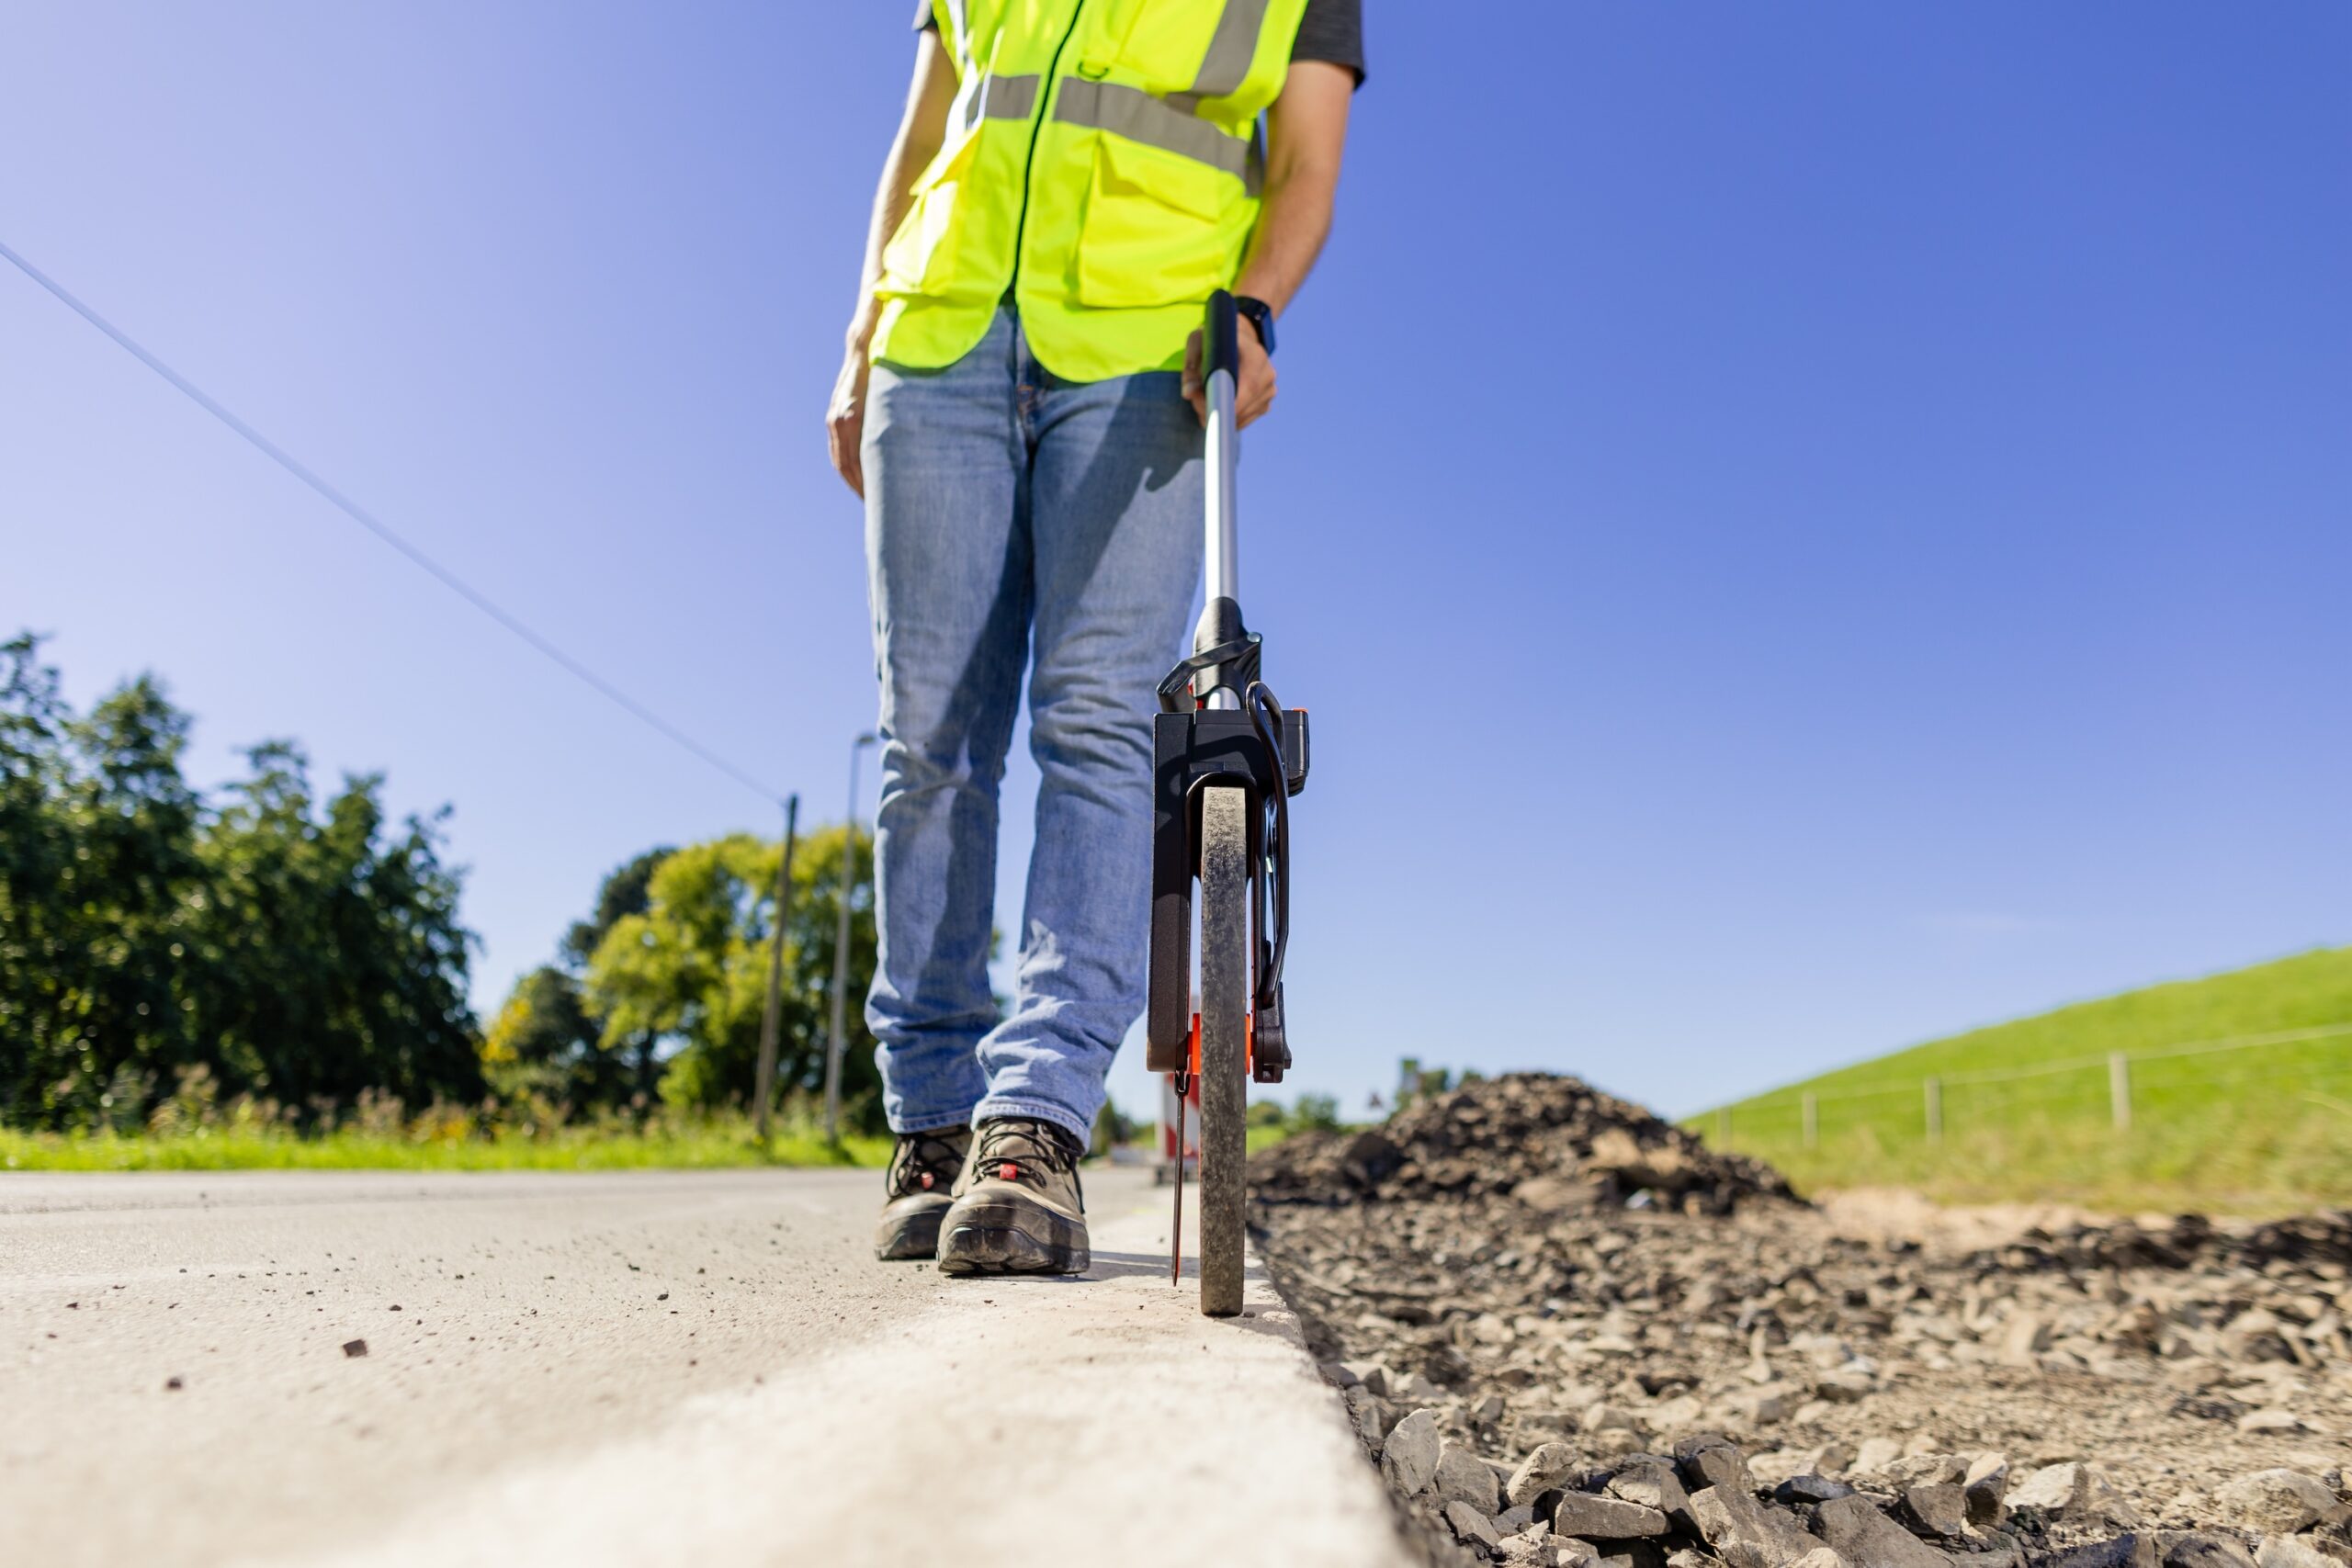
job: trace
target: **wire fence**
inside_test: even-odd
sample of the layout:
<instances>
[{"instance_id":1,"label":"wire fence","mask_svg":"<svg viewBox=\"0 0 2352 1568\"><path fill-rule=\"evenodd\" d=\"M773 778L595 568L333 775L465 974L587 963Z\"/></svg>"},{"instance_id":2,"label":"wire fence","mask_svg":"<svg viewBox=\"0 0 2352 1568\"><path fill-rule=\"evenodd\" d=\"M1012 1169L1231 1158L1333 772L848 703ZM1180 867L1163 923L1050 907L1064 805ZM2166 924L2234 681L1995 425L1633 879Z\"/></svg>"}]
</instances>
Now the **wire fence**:
<instances>
[{"instance_id":1,"label":"wire fence","mask_svg":"<svg viewBox=\"0 0 2352 1568\"><path fill-rule=\"evenodd\" d=\"M2168 1111L2218 1089L2274 1088L2282 1102L2297 1099L2352 1115L2352 1021L2290 1030L2065 1058L2025 1067L1926 1074L1830 1089L1795 1090L1720 1108L1698 1119L1718 1147L1731 1147L1735 1137L1761 1142L1785 1142L1792 1133L1805 1149L1820 1147L1826 1127L1835 1134L1868 1127L1877 1133L1940 1143L1950 1129L2014 1123L2030 1114L2091 1121L2102 1111L2114 1136L2129 1135L2136 1114L2159 1106Z\"/></svg>"}]
</instances>

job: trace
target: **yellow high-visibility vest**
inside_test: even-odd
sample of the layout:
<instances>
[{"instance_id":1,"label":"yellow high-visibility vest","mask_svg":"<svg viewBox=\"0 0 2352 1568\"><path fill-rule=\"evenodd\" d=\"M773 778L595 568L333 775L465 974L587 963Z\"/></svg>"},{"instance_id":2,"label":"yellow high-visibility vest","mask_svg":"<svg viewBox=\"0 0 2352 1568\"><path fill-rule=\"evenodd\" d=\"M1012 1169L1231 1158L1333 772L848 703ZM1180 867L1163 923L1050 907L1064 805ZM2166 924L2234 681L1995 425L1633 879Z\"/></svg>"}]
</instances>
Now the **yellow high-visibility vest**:
<instances>
[{"instance_id":1,"label":"yellow high-visibility vest","mask_svg":"<svg viewBox=\"0 0 2352 1568\"><path fill-rule=\"evenodd\" d=\"M979 342L1010 288L1033 353L1056 376L1083 382L1146 370L1179 368L1208 294L1233 284L1257 217L1264 156L1258 118L1282 89L1305 0L932 0L941 36L955 60L959 84L942 149L916 181L911 205L885 249L873 355L919 369L948 366Z\"/></svg>"}]
</instances>

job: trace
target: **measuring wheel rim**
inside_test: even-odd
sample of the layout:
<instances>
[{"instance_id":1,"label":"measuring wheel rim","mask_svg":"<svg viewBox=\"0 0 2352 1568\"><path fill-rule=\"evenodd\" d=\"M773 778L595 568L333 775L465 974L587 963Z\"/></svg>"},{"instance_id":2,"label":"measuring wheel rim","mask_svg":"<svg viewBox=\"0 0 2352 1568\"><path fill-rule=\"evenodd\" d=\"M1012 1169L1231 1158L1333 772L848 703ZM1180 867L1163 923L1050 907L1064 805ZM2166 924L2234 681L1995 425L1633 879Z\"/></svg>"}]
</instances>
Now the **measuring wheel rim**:
<instances>
[{"instance_id":1,"label":"measuring wheel rim","mask_svg":"<svg viewBox=\"0 0 2352 1568\"><path fill-rule=\"evenodd\" d=\"M1249 1077L1249 1000L1251 979L1249 792L1239 787L1217 785L1202 794L1200 932L1200 1255L1202 1311L1210 1315L1235 1315L1242 1310L1246 1208L1246 1105Z\"/></svg>"}]
</instances>

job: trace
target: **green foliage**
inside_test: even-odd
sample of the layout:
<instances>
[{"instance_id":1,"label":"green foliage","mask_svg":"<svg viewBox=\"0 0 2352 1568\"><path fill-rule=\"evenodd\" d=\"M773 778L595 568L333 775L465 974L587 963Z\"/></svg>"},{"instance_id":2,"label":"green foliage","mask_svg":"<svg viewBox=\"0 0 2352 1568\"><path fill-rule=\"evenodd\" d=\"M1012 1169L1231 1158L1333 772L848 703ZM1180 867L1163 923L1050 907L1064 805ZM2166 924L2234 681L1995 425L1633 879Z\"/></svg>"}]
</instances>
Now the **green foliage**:
<instances>
[{"instance_id":1,"label":"green foliage","mask_svg":"<svg viewBox=\"0 0 2352 1568\"><path fill-rule=\"evenodd\" d=\"M1474 1071L1464 1071L1458 1076L1442 1067L1426 1069L1418 1057L1404 1057L1399 1060L1398 1082L1394 1103L1394 1111L1401 1111L1419 1100L1444 1093L1460 1084L1478 1080L1481 1076Z\"/></svg>"},{"instance_id":2,"label":"green foliage","mask_svg":"<svg viewBox=\"0 0 2352 1568\"><path fill-rule=\"evenodd\" d=\"M1152 1127L1125 1113L1108 1096L1095 1120L1090 1141L1089 1153L1097 1156L1105 1156L1113 1149L1144 1141L1151 1134Z\"/></svg>"},{"instance_id":3,"label":"green foliage","mask_svg":"<svg viewBox=\"0 0 2352 1568\"><path fill-rule=\"evenodd\" d=\"M648 1028L605 1036L600 1017L587 1000L582 977L604 937L623 919L644 914L650 907L652 874L675 849L662 845L639 853L607 874L601 883L590 918L571 925L559 949L560 961L583 1017L589 1021L594 1048L608 1065L628 1061L627 1070L617 1067L574 1081L575 1105L585 1110L600 1110L626 1103L640 1118L649 1112L659 1098L662 1033Z\"/></svg>"},{"instance_id":4,"label":"green foliage","mask_svg":"<svg viewBox=\"0 0 2352 1568\"><path fill-rule=\"evenodd\" d=\"M600 885L595 905L589 918L570 927L559 951L561 963L575 972L585 967L606 934L621 918L644 914L650 904L650 884L654 872L675 850L662 845L642 852L608 874Z\"/></svg>"},{"instance_id":5,"label":"green foliage","mask_svg":"<svg viewBox=\"0 0 2352 1568\"><path fill-rule=\"evenodd\" d=\"M1335 1095L1302 1092L1289 1107L1271 1100L1251 1101L1245 1114L1247 1145L1252 1152L1300 1133L1340 1130L1344 1124L1339 1115L1339 1104Z\"/></svg>"},{"instance_id":6,"label":"green foliage","mask_svg":"<svg viewBox=\"0 0 2352 1568\"><path fill-rule=\"evenodd\" d=\"M249 775L209 804L180 773L190 723L152 677L139 676L108 694L85 717L72 713L28 634L0 646L0 1120L28 1126L135 1129L158 1104L162 1085L195 1071L231 1092L266 1095L313 1117L370 1090L413 1102L481 1092L473 1019L464 998L470 937L458 921L458 874L442 863L435 821L386 822L378 776L353 777L323 803L313 795L301 752L284 742L252 749Z\"/></svg>"},{"instance_id":7,"label":"green foliage","mask_svg":"<svg viewBox=\"0 0 2352 1568\"><path fill-rule=\"evenodd\" d=\"M660 1095L673 1108L705 1110L748 1105L754 1078L775 916L774 889L782 844L739 833L677 850L662 857L646 878L643 907L611 919L587 960L583 998L608 1049L630 1041L659 1042L669 1059ZM821 1091L833 953L848 831L838 826L802 838L796 849L785 941L777 1081L781 1095ZM854 857L842 1089L848 1123L870 1132L881 1129L878 1069L862 1010L875 960L870 841L860 835Z\"/></svg>"},{"instance_id":8,"label":"green foliage","mask_svg":"<svg viewBox=\"0 0 2352 1568\"><path fill-rule=\"evenodd\" d=\"M199 1072L160 1109L144 1133L0 1131L0 1169L114 1170L284 1168L582 1169L849 1165L881 1166L891 1153L888 1138L851 1135L836 1147L824 1143L809 1106L791 1104L775 1136L763 1147L741 1115L681 1115L658 1109L640 1122L604 1118L579 1122L548 1119L528 1107L459 1107L437 1102L411 1116L388 1098L370 1096L330 1127L300 1120L266 1101L243 1097L222 1104Z\"/></svg>"},{"instance_id":9,"label":"green foliage","mask_svg":"<svg viewBox=\"0 0 2352 1568\"><path fill-rule=\"evenodd\" d=\"M2352 1023L2352 948L2320 950L2201 979L2159 985L1925 1043L1689 1118L1686 1126L1718 1144L1727 1109L1731 1147L1768 1158L1805 1188L1903 1183L1951 1200L2062 1199L2129 1211L2154 1207L2276 1208L2352 1200L2352 1033L2266 1043L2266 1037ZM2130 1129L2114 1127L2107 1055L2130 1053ZM1942 1137L1928 1137L1924 1080L1939 1079ZM2173 1052L2174 1047L2250 1039L2257 1043L2225 1050ZM1803 1102L1815 1097L1815 1140L1806 1146Z\"/></svg>"},{"instance_id":10,"label":"green foliage","mask_svg":"<svg viewBox=\"0 0 2352 1568\"><path fill-rule=\"evenodd\" d=\"M1291 1109L1288 1119L1295 1131L1335 1131L1341 1127L1337 1097L1329 1094L1301 1093Z\"/></svg>"},{"instance_id":11,"label":"green foliage","mask_svg":"<svg viewBox=\"0 0 2352 1568\"><path fill-rule=\"evenodd\" d=\"M503 1100L589 1112L629 1103L637 1076L623 1054L605 1048L600 1023L587 1010L580 981L563 969L544 965L523 976L485 1033L481 1054L484 1075L493 1093Z\"/></svg>"}]
</instances>

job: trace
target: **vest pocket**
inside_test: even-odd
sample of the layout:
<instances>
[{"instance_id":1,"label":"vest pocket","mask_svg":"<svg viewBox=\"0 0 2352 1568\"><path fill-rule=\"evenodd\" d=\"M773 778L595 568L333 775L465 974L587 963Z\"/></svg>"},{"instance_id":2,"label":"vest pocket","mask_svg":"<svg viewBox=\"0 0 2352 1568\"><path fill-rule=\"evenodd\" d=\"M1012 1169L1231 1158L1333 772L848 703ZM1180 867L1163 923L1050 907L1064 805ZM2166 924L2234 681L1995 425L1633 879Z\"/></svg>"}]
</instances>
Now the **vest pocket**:
<instances>
[{"instance_id":1,"label":"vest pocket","mask_svg":"<svg viewBox=\"0 0 2352 1568\"><path fill-rule=\"evenodd\" d=\"M967 134L960 143L936 159L919 179L911 203L884 248L879 289L885 293L913 295L940 293L951 280L959 246L958 236L969 224L956 222L956 209L961 178L971 162L978 134Z\"/></svg>"},{"instance_id":2,"label":"vest pocket","mask_svg":"<svg viewBox=\"0 0 2352 1568\"><path fill-rule=\"evenodd\" d=\"M955 181L920 192L884 249L881 291L914 295L922 294L944 282L952 269L951 216L957 187Z\"/></svg>"},{"instance_id":3,"label":"vest pocket","mask_svg":"<svg viewBox=\"0 0 2352 1568\"><path fill-rule=\"evenodd\" d=\"M1083 305L1104 308L1152 307L1194 300L1228 283L1248 231L1246 224L1230 221L1245 198L1238 180L1193 159L1103 132L1099 135L1075 265L1076 298Z\"/></svg>"}]
</instances>

